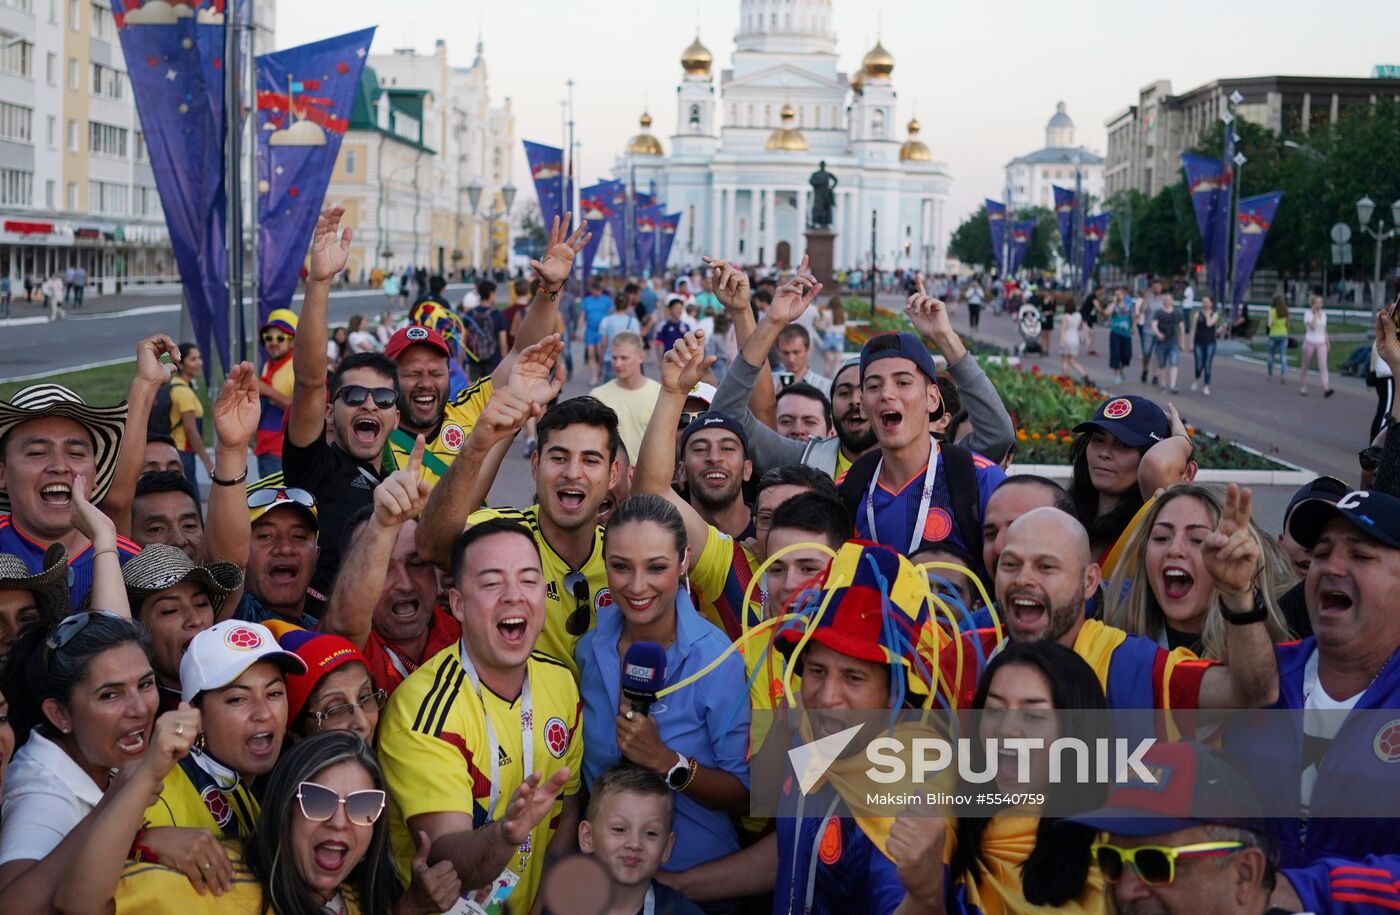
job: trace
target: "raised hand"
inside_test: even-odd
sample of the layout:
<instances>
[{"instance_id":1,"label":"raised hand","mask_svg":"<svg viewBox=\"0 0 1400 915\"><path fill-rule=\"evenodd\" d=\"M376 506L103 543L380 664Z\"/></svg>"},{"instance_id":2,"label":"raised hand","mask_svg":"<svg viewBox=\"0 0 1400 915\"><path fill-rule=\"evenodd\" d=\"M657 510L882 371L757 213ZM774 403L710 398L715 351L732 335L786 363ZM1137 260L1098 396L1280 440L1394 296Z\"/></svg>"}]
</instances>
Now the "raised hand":
<instances>
[{"instance_id":1,"label":"raised hand","mask_svg":"<svg viewBox=\"0 0 1400 915\"><path fill-rule=\"evenodd\" d=\"M474 439L482 442L487 446L503 439L512 438L530 418L537 418L543 414L544 407L533 400L530 395L522 390L507 386L495 389L477 420L469 440Z\"/></svg>"},{"instance_id":2,"label":"raised hand","mask_svg":"<svg viewBox=\"0 0 1400 915\"><path fill-rule=\"evenodd\" d=\"M953 333L946 304L942 301L927 294L923 278L919 276L916 280L916 292L908 297L905 308L905 314L916 329L924 336L935 341Z\"/></svg>"},{"instance_id":3,"label":"raised hand","mask_svg":"<svg viewBox=\"0 0 1400 915\"><path fill-rule=\"evenodd\" d=\"M462 892L462 885L452 861L443 860L432 866L427 865L432 844L427 832L418 831L418 850L411 862L411 883L395 915L405 915L409 913L428 913L448 912L457 902Z\"/></svg>"},{"instance_id":4,"label":"raised hand","mask_svg":"<svg viewBox=\"0 0 1400 915\"><path fill-rule=\"evenodd\" d=\"M1170 437L1180 436L1190 441L1190 434L1177 409L1173 403L1169 402L1168 407L1168 413L1170 428Z\"/></svg>"},{"instance_id":5,"label":"raised hand","mask_svg":"<svg viewBox=\"0 0 1400 915\"><path fill-rule=\"evenodd\" d=\"M149 746L138 765L141 771L158 786L180 760L188 754L202 730L201 712L189 703L181 701L178 709L161 714L155 722Z\"/></svg>"},{"instance_id":6,"label":"raised hand","mask_svg":"<svg viewBox=\"0 0 1400 915\"><path fill-rule=\"evenodd\" d=\"M664 390L674 393L688 393L706 374L718 357L705 354L704 332L698 329L687 333L664 355L661 367L661 383Z\"/></svg>"},{"instance_id":7,"label":"raised hand","mask_svg":"<svg viewBox=\"0 0 1400 915\"><path fill-rule=\"evenodd\" d=\"M261 415L261 411L258 380L250 363L244 362L235 366L228 376L213 407L213 416L216 433L219 443L229 447L245 449L256 433Z\"/></svg>"},{"instance_id":8,"label":"raised hand","mask_svg":"<svg viewBox=\"0 0 1400 915\"><path fill-rule=\"evenodd\" d=\"M344 270L347 262L353 233L349 228L339 231L340 221L345 212L342 206L324 208L317 222L311 243L307 282L329 282Z\"/></svg>"},{"instance_id":9,"label":"raised hand","mask_svg":"<svg viewBox=\"0 0 1400 915\"><path fill-rule=\"evenodd\" d=\"M1377 312L1375 331L1375 343L1377 354L1396 375L1400 378L1400 339L1397 339L1397 330L1394 318L1400 306L1400 295L1388 308L1382 308Z\"/></svg>"},{"instance_id":10,"label":"raised hand","mask_svg":"<svg viewBox=\"0 0 1400 915\"><path fill-rule=\"evenodd\" d=\"M416 438L407 466L390 474L373 491L373 511L376 522L384 528L396 528L420 515L431 493L431 486L421 478L422 461L425 450L425 439L420 433Z\"/></svg>"},{"instance_id":11,"label":"raised hand","mask_svg":"<svg viewBox=\"0 0 1400 915\"><path fill-rule=\"evenodd\" d=\"M815 280L809 269L808 259L805 255L793 277L777 287L770 305L765 314L766 319L788 324L798 319L820 292L823 286Z\"/></svg>"},{"instance_id":12,"label":"raised hand","mask_svg":"<svg viewBox=\"0 0 1400 915\"><path fill-rule=\"evenodd\" d=\"M1250 594L1262 565L1262 549L1251 529L1252 491L1232 483L1227 488L1226 502L1217 529L1206 537L1202 550L1203 565L1223 598L1240 599Z\"/></svg>"},{"instance_id":13,"label":"raised hand","mask_svg":"<svg viewBox=\"0 0 1400 915\"><path fill-rule=\"evenodd\" d=\"M95 549L116 549L116 531L112 520L103 512L88 500L88 482L85 477L78 475L73 478L70 490L70 520L74 528L91 542Z\"/></svg>"},{"instance_id":14,"label":"raised hand","mask_svg":"<svg viewBox=\"0 0 1400 915\"><path fill-rule=\"evenodd\" d=\"M135 377L156 387L167 383L180 364L179 348L170 336L163 334L155 334L139 342L136 349L137 365ZM171 362L167 363L160 362L163 354L169 356Z\"/></svg>"},{"instance_id":15,"label":"raised hand","mask_svg":"<svg viewBox=\"0 0 1400 915\"><path fill-rule=\"evenodd\" d=\"M886 847L891 861L895 864L898 878L909 896L923 905L935 907L942 901L944 868L943 859L947 827L944 817L915 815L898 817L891 828Z\"/></svg>"},{"instance_id":16,"label":"raised hand","mask_svg":"<svg viewBox=\"0 0 1400 915\"><path fill-rule=\"evenodd\" d=\"M711 269L713 293L726 310L748 312L750 308L750 290L749 277L745 271L721 259L706 257L701 258Z\"/></svg>"},{"instance_id":17,"label":"raised hand","mask_svg":"<svg viewBox=\"0 0 1400 915\"><path fill-rule=\"evenodd\" d=\"M552 224L543 260L530 260L530 266L544 285L553 286L564 282L568 277L575 257L586 245L592 236L585 220L571 233L566 230L572 213L565 213L563 218L555 217Z\"/></svg>"},{"instance_id":18,"label":"raised hand","mask_svg":"<svg viewBox=\"0 0 1400 915\"><path fill-rule=\"evenodd\" d=\"M556 799L567 783L571 773L568 767L562 767L543 782L539 772L532 773L515 791L508 806L505 817L501 820L503 833L507 842L513 846L522 845L535 826L550 814Z\"/></svg>"},{"instance_id":19,"label":"raised hand","mask_svg":"<svg viewBox=\"0 0 1400 915\"><path fill-rule=\"evenodd\" d=\"M506 386L525 395L542 409L554 400L563 386L564 378L553 370L564 352L564 344L560 334L552 334L522 351L512 366Z\"/></svg>"}]
</instances>

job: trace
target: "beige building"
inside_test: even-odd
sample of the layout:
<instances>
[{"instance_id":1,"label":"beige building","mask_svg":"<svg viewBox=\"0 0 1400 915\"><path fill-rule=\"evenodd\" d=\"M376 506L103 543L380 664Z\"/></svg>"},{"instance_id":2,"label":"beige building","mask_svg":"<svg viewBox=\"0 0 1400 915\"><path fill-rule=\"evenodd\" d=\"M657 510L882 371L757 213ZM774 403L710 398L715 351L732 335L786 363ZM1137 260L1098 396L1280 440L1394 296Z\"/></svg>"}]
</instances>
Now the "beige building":
<instances>
[{"instance_id":1,"label":"beige building","mask_svg":"<svg viewBox=\"0 0 1400 915\"><path fill-rule=\"evenodd\" d=\"M90 292L113 292L120 286L175 282L178 276L109 0L0 0L0 276L41 278L77 266L88 272ZM275 0L256 0L255 54L273 49Z\"/></svg>"},{"instance_id":2,"label":"beige building","mask_svg":"<svg viewBox=\"0 0 1400 915\"><path fill-rule=\"evenodd\" d=\"M1181 95L1174 95L1169 80L1158 80L1140 89L1137 101L1107 120L1108 146L1104 177L1106 195L1132 188L1152 197L1181 178L1180 154L1197 145L1228 109L1230 96L1237 91L1243 100L1233 109L1236 116L1267 128L1285 139L1304 141L1310 130L1336 122L1341 112L1356 106L1370 106L1382 98L1400 99L1400 79L1331 77L1266 76L1215 80Z\"/></svg>"},{"instance_id":3,"label":"beige building","mask_svg":"<svg viewBox=\"0 0 1400 915\"><path fill-rule=\"evenodd\" d=\"M445 43L439 39L430 55L406 49L369 57L325 200L346 207L346 223L356 229L348 267L353 278L368 277L375 268L399 271L414 265L446 273L485 265L491 246L486 219L472 213L469 188L480 187L479 206L483 216L492 204L501 209L500 188L511 183L515 126L509 98L500 107L491 107L482 42L477 42L475 59L468 68L450 67ZM504 267L509 249L508 219L498 219L493 255L497 266Z\"/></svg>"}]
</instances>

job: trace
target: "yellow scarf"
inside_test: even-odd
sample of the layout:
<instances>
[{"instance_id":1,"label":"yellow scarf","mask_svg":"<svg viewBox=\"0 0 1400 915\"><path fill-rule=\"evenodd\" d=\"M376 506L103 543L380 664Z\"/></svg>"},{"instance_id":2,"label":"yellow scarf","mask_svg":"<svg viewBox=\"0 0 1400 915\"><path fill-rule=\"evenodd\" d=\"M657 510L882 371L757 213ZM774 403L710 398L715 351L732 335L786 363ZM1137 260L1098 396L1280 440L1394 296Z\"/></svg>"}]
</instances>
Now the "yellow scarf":
<instances>
[{"instance_id":1,"label":"yellow scarf","mask_svg":"<svg viewBox=\"0 0 1400 915\"><path fill-rule=\"evenodd\" d=\"M1105 911L1102 876L1096 867L1091 867L1085 884L1078 897L1059 907L1033 905L1024 898L1021 873L1024 864L1034 848L1039 817L1003 815L993 818L982 835L980 864L975 881L966 873L944 893L950 903L949 912L978 912L988 915L1020 915L1024 913L1056 913L1060 915L1099 915ZM956 846L954 822L950 820L945 851L945 864L951 861ZM954 899L961 900L961 906L952 905Z\"/></svg>"}]
</instances>

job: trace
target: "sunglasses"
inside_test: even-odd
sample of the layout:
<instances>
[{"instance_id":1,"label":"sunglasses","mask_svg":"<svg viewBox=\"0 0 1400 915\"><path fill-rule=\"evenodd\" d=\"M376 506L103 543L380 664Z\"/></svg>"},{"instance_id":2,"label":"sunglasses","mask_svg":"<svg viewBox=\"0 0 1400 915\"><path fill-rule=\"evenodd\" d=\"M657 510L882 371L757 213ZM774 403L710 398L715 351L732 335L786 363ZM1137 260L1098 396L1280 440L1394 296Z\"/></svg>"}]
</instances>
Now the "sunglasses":
<instances>
[{"instance_id":1,"label":"sunglasses","mask_svg":"<svg viewBox=\"0 0 1400 915\"><path fill-rule=\"evenodd\" d=\"M678 424L678 430L682 430L686 428L691 424L704 415L704 411L694 411L690 412L683 412L680 416Z\"/></svg>"},{"instance_id":2,"label":"sunglasses","mask_svg":"<svg viewBox=\"0 0 1400 915\"><path fill-rule=\"evenodd\" d=\"M574 571L564 577L564 586L576 600L577 605L574 611L570 613L565 623L566 632L572 636L581 636L587 632L591 625L591 595L588 581L582 572Z\"/></svg>"},{"instance_id":3,"label":"sunglasses","mask_svg":"<svg viewBox=\"0 0 1400 915\"><path fill-rule=\"evenodd\" d=\"M370 826L380 817L385 805L385 791L376 789L356 791L342 797L331 789L313 782L305 781L300 783L297 795L303 816L314 822L323 822L331 819L339 806L344 806L347 819L355 826Z\"/></svg>"},{"instance_id":4,"label":"sunglasses","mask_svg":"<svg viewBox=\"0 0 1400 915\"><path fill-rule=\"evenodd\" d=\"M292 339L289 335L282 333L265 333L260 336L263 343L282 343L290 341Z\"/></svg>"},{"instance_id":5,"label":"sunglasses","mask_svg":"<svg viewBox=\"0 0 1400 915\"><path fill-rule=\"evenodd\" d=\"M269 488L252 491L247 496L247 505L249 509L263 508L282 501L289 501L309 509L314 509L317 505L315 497L305 489L294 488Z\"/></svg>"},{"instance_id":6,"label":"sunglasses","mask_svg":"<svg viewBox=\"0 0 1400 915\"><path fill-rule=\"evenodd\" d=\"M342 386L336 393L335 398L342 401L350 407L358 407L364 403L368 397L372 397L376 406L382 410L387 410L397 406L398 396L396 391L391 388L383 387L370 388L360 385L351 384Z\"/></svg>"},{"instance_id":7,"label":"sunglasses","mask_svg":"<svg viewBox=\"0 0 1400 915\"><path fill-rule=\"evenodd\" d=\"M61 650L98 617L114 620L120 620L125 619L112 612L103 610L95 610L75 613L65 618L59 623L45 640L45 645L48 651L56 653Z\"/></svg>"},{"instance_id":8,"label":"sunglasses","mask_svg":"<svg viewBox=\"0 0 1400 915\"><path fill-rule=\"evenodd\" d=\"M1126 849L1105 843L1091 844L1091 852L1105 879L1112 884L1121 880L1126 866L1131 865L1143 883L1152 886L1163 886L1173 883L1178 857L1217 857L1231 854L1245 847L1242 842L1216 841L1174 847L1164 846L1140 846Z\"/></svg>"},{"instance_id":9,"label":"sunglasses","mask_svg":"<svg viewBox=\"0 0 1400 915\"><path fill-rule=\"evenodd\" d=\"M333 730L349 723L356 709L362 709L368 712L377 712L382 708L387 696L387 690L377 689L354 702L332 706L322 711L310 711L309 715L317 721L318 730L328 726Z\"/></svg>"},{"instance_id":10,"label":"sunglasses","mask_svg":"<svg viewBox=\"0 0 1400 915\"><path fill-rule=\"evenodd\" d=\"M1372 445L1358 452L1358 459L1361 470L1365 472L1373 472L1377 470L1381 460L1383 448Z\"/></svg>"}]
</instances>

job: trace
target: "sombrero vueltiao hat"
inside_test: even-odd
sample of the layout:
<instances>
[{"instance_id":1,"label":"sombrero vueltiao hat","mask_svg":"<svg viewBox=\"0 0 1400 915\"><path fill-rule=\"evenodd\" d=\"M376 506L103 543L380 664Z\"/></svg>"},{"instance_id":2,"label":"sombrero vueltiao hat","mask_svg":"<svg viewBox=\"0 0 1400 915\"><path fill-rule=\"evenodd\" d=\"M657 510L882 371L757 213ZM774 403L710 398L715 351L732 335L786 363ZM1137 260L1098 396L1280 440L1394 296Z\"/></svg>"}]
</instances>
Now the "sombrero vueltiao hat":
<instances>
[{"instance_id":1,"label":"sombrero vueltiao hat","mask_svg":"<svg viewBox=\"0 0 1400 915\"><path fill-rule=\"evenodd\" d=\"M226 599L243 585L244 577L242 570L234 563L216 561L200 567L182 550L166 544L155 543L145 547L122 567L122 574L133 616L139 616L141 606L148 597L191 578L197 581L207 593L217 619Z\"/></svg>"},{"instance_id":2,"label":"sombrero vueltiao hat","mask_svg":"<svg viewBox=\"0 0 1400 915\"><path fill-rule=\"evenodd\" d=\"M70 614L71 610L68 583L68 572L66 549L62 544L55 543L46 550L43 557L43 570L36 574L32 573L20 557L9 553L0 553L0 591L27 591L32 594L47 626L57 622Z\"/></svg>"},{"instance_id":3,"label":"sombrero vueltiao hat","mask_svg":"<svg viewBox=\"0 0 1400 915\"><path fill-rule=\"evenodd\" d=\"M886 546L858 539L845 542L825 572L794 597L794 605L785 612L803 613L807 620L788 621L777 635L778 646L790 652L810 630L810 640L846 656L904 669L902 678L912 693L929 695L933 674L918 648L929 632L930 617L927 599L927 579L907 558ZM892 670L892 686L900 677Z\"/></svg>"},{"instance_id":4,"label":"sombrero vueltiao hat","mask_svg":"<svg viewBox=\"0 0 1400 915\"><path fill-rule=\"evenodd\" d=\"M94 440L95 478L90 482L88 499L95 504L104 497L113 480L122 435L127 413L127 404L123 402L113 407L95 407L87 405L76 393L61 385L46 383L29 386L17 392L9 403L0 401L0 440L24 422L51 416L65 417L76 421L88 430ZM9 512L11 508L8 492L0 491L0 513Z\"/></svg>"},{"instance_id":5,"label":"sombrero vueltiao hat","mask_svg":"<svg viewBox=\"0 0 1400 915\"><path fill-rule=\"evenodd\" d=\"M267 319L260 329L265 330L269 328L279 329L289 334L295 335L298 327L298 317L294 311L284 308L271 310Z\"/></svg>"}]
</instances>

